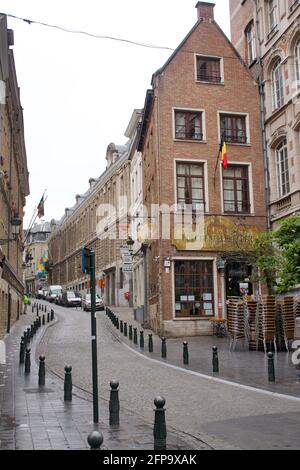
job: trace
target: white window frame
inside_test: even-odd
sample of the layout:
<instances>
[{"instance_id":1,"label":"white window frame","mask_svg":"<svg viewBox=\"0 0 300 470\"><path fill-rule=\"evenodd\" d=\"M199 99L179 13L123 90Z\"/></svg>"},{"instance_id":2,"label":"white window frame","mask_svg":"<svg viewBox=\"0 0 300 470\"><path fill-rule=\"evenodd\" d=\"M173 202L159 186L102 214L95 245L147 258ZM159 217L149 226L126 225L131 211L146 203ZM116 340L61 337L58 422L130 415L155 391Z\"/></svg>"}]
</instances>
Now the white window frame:
<instances>
[{"instance_id":1,"label":"white window frame","mask_svg":"<svg viewBox=\"0 0 300 470\"><path fill-rule=\"evenodd\" d=\"M278 198L282 198L287 196L290 194L291 190L290 168L289 161L288 143L286 138L283 140L276 146L275 151L275 160L276 174L276 178L277 190ZM286 149L287 159L286 158L287 164L288 176L289 190L287 193L283 194L282 189L282 173L279 168L278 151L278 149L285 140L286 143L282 148L281 150L285 148Z\"/></svg>"},{"instance_id":2,"label":"white window frame","mask_svg":"<svg viewBox=\"0 0 300 470\"><path fill-rule=\"evenodd\" d=\"M217 257L193 257L195 256L189 257L185 256L177 257L177 256L172 258L171 270L172 282L172 295L173 317L173 321L210 321L212 317L200 317L192 318L194 317L184 318L176 318L175 285L175 271L174 267L175 265L175 261L213 261L214 290L214 317L218 316L218 278L217 261Z\"/></svg>"},{"instance_id":3,"label":"white window frame","mask_svg":"<svg viewBox=\"0 0 300 470\"><path fill-rule=\"evenodd\" d=\"M283 74L282 63L280 59L278 59L272 69L271 76L272 99L272 110L275 111L276 109L280 109L284 104L285 99ZM278 90L280 93L279 101L278 102L277 94L277 90L275 86L277 82L275 75L278 70L280 72L279 81L279 86ZM282 83L280 85L280 79Z\"/></svg>"},{"instance_id":4,"label":"white window frame","mask_svg":"<svg viewBox=\"0 0 300 470\"><path fill-rule=\"evenodd\" d=\"M197 144L206 143L207 141L206 128L206 114L204 109L197 108L179 107L173 107L172 110L172 116L173 136L173 140L177 142L190 142L199 143ZM176 138L176 122L175 115L176 111L180 111L193 112L201 113L202 125L202 132L203 136L202 140L190 139L180 139Z\"/></svg>"},{"instance_id":5,"label":"white window frame","mask_svg":"<svg viewBox=\"0 0 300 470\"><path fill-rule=\"evenodd\" d=\"M269 29L269 33L270 33L275 30L278 25L278 4L277 0L269 0L268 3L268 15ZM271 20L272 16L274 16L275 20L275 24L272 25ZM272 8L271 6L272 3Z\"/></svg>"},{"instance_id":6,"label":"white window frame","mask_svg":"<svg viewBox=\"0 0 300 470\"><path fill-rule=\"evenodd\" d=\"M254 198L253 187L252 164L251 162L245 162L229 161L227 165L247 166L248 168L249 195L250 208L250 212L245 214L243 213L237 213L239 214L234 213L230 214L224 211L224 207L223 178L223 167L221 163L220 164L220 177L221 199L221 211L222 215L231 217L234 216L255 216Z\"/></svg>"},{"instance_id":7,"label":"white window frame","mask_svg":"<svg viewBox=\"0 0 300 470\"><path fill-rule=\"evenodd\" d=\"M207 160L198 160L200 159L195 160L186 158L178 158L174 159L174 203L177 207L178 204L177 199L177 163L198 164L203 164L204 168L204 181L205 189L204 187L205 201L205 214L209 214L209 198L208 177L208 164Z\"/></svg>"},{"instance_id":8,"label":"white window frame","mask_svg":"<svg viewBox=\"0 0 300 470\"><path fill-rule=\"evenodd\" d=\"M254 23L252 20L247 27L245 32L247 45L248 61L249 65L257 59L256 43L255 30ZM249 37L249 32L250 34L250 40Z\"/></svg>"},{"instance_id":9,"label":"white window frame","mask_svg":"<svg viewBox=\"0 0 300 470\"><path fill-rule=\"evenodd\" d=\"M224 58L220 56L211 55L195 53L194 56L194 64L195 78L195 82L216 85L220 85L224 84ZM219 82L214 82L198 80L197 73L197 58L199 57L217 59L221 60L220 61L220 71L221 81Z\"/></svg>"},{"instance_id":10,"label":"white window frame","mask_svg":"<svg viewBox=\"0 0 300 470\"><path fill-rule=\"evenodd\" d=\"M297 42L296 42L294 50L295 64L295 78L297 81L297 89L299 89L300 87L300 38L298 38Z\"/></svg>"},{"instance_id":11,"label":"white window frame","mask_svg":"<svg viewBox=\"0 0 300 470\"><path fill-rule=\"evenodd\" d=\"M220 119L222 114L235 115L240 116L244 116L245 118L246 124L247 142L245 143L234 143L226 142L227 145L247 146L251 145L250 125L249 122L250 122L249 117L249 113L237 112L231 111L219 110L217 111L218 121L218 136L220 144L221 142L221 126Z\"/></svg>"}]
</instances>

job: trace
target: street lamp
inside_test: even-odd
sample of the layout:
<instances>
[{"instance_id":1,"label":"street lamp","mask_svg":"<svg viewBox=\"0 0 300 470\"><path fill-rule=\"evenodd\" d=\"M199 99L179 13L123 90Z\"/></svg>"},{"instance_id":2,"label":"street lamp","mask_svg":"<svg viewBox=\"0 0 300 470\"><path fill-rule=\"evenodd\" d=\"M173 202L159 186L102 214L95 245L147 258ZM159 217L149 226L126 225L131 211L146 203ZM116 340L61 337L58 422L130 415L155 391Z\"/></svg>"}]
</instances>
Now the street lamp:
<instances>
[{"instance_id":1,"label":"street lamp","mask_svg":"<svg viewBox=\"0 0 300 470\"><path fill-rule=\"evenodd\" d=\"M0 245L11 242L12 241L16 241L20 232L20 227L22 224L22 220L17 217L15 217L11 219L12 230L13 238L4 239L0 239Z\"/></svg>"}]
</instances>

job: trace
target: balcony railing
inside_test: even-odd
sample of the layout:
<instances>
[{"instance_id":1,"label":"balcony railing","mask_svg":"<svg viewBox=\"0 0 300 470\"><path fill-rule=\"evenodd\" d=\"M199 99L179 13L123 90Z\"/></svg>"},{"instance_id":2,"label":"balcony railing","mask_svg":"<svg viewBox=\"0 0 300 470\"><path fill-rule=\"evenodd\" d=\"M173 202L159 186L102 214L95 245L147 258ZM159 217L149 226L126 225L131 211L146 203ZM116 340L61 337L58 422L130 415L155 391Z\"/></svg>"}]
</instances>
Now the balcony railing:
<instances>
[{"instance_id":1,"label":"balcony railing","mask_svg":"<svg viewBox=\"0 0 300 470\"><path fill-rule=\"evenodd\" d=\"M199 75L198 73L197 79L198 81L202 81L216 83L221 83L222 79L221 76L217 75L211 75L200 73Z\"/></svg>"}]
</instances>

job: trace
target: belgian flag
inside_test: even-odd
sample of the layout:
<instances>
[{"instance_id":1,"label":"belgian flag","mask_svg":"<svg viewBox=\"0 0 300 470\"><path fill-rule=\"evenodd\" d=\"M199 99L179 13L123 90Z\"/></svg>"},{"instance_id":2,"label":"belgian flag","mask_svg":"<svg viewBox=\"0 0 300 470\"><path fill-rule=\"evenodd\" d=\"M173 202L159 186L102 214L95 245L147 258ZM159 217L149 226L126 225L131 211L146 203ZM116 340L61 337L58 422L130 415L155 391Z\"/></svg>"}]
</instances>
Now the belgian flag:
<instances>
[{"instance_id":1,"label":"belgian flag","mask_svg":"<svg viewBox=\"0 0 300 470\"><path fill-rule=\"evenodd\" d=\"M221 162L224 169L227 169L228 167L228 163L227 146L225 140L225 133L223 133L221 141L220 149L221 157Z\"/></svg>"}]
</instances>

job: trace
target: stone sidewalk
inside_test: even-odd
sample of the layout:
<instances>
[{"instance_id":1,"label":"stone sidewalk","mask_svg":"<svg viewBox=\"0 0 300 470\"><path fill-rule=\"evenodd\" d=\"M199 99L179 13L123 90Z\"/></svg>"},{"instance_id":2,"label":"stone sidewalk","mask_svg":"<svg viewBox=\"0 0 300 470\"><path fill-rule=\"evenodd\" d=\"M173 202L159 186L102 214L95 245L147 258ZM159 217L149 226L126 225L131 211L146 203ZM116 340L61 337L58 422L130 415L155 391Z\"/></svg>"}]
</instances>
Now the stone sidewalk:
<instances>
[{"instance_id":1,"label":"stone sidewalk","mask_svg":"<svg viewBox=\"0 0 300 470\"><path fill-rule=\"evenodd\" d=\"M120 319L138 330L138 346L134 344L112 325L113 332L119 340L143 354L154 359L172 364L179 367L210 376L215 376L212 371L212 346L218 346L220 371L217 376L222 379L248 386L262 389L277 393L300 397L300 382L299 371L292 362L292 352L279 352L274 356L276 384L270 384L268 380L268 357L263 351L249 351L243 350L242 345L233 352L229 352L229 338L220 338L213 336L167 339L167 359L161 359L161 339L150 330L144 330L139 322L135 322L132 308L118 307L111 307L112 311L118 315ZM188 341L189 355L189 365L183 365L183 341ZM154 353L148 353L148 333L153 334ZM139 348L140 331L144 331L145 343L144 349ZM300 323L298 318L296 332L296 337L300 338Z\"/></svg>"},{"instance_id":2,"label":"stone sidewalk","mask_svg":"<svg viewBox=\"0 0 300 470\"><path fill-rule=\"evenodd\" d=\"M38 387L38 366L36 354L36 349L46 330L54 325L56 320L40 328L30 342L31 354L31 371L29 375L24 374L24 365L19 365L19 355L20 339L26 329L36 318L35 313L28 313L19 320L13 327L10 334L5 338L6 350L6 364L0 364L0 450L88 450L87 436L94 429L101 431L104 437L103 450L153 450L153 428L143 422L143 420L131 414L120 413L120 426L116 428L109 427L108 401L100 400L99 405L101 421L98 425L93 424L93 413L91 401L83 399L76 394L76 388L73 387L73 402L64 402L63 381L47 371L45 387ZM191 447L178 436L173 434L168 434L167 445L169 450L187 450Z\"/></svg>"}]
</instances>

